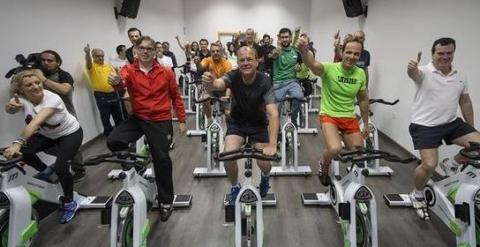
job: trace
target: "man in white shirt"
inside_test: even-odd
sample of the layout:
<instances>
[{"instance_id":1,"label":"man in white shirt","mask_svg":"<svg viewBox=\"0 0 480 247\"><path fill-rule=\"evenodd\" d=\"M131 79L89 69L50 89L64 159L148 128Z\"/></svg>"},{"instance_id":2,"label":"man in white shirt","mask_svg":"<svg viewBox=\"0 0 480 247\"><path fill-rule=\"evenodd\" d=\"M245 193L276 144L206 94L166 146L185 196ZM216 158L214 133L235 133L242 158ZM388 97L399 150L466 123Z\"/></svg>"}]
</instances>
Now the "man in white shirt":
<instances>
[{"instance_id":1,"label":"man in white shirt","mask_svg":"<svg viewBox=\"0 0 480 247\"><path fill-rule=\"evenodd\" d=\"M435 170L438 163L438 147L442 144L442 140L448 145L454 144L465 147L469 147L469 142L480 142L480 134L474 127L474 115L472 103L468 91L468 84L465 76L452 66L456 46L453 38L440 38L433 43L432 50L432 61L425 66L418 66L421 58L421 52L414 58L409 61L407 72L409 77L415 82L416 92L414 99L414 111L409 129L415 149L419 150L422 162L416 169L414 175L415 188L410 195L414 207L421 218L425 220L429 218L425 197L423 191L426 184ZM459 105L464 119L457 117L457 104ZM454 158L458 160L458 155Z\"/></svg>"},{"instance_id":2,"label":"man in white shirt","mask_svg":"<svg viewBox=\"0 0 480 247\"><path fill-rule=\"evenodd\" d=\"M173 62L171 58L163 54L164 50L164 49L161 42L155 42L157 60L162 66L166 67L173 68Z\"/></svg>"}]
</instances>

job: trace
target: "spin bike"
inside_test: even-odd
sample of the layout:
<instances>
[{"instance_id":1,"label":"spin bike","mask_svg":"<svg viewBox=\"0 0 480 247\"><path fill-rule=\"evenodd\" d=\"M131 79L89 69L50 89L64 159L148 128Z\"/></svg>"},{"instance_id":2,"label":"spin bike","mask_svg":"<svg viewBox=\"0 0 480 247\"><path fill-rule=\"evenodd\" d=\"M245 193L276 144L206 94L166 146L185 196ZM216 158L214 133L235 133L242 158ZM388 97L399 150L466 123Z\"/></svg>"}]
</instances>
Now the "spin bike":
<instances>
[{"instance_id":1,"label":"spin bike","mask_svg":"<svg viewBox=\"0 0 480 247\"><path fill-rule=\"evenodd\" d=\"M303 193L301 197L304 205L331 205L336 211L339 218L338 222L341 226L344 237L344 247L378 247L377 218L376 202L373 192L365 183L365 176L369 176L369 170L365 168L365 161L380 159L392 162L408 163L414 161L415 158L402 159L392 154L383 151L375 150L366 150L359 146L360 150L341 153L335 158L330 167L329 176L331 180L329 190L324 193ZM340 175L340 162L352 162L349 171L343 178Z\"/></svg>"},{"instance_id":2,"label":"spin bike","mask_svg":"<svg viewBox=\"0 0 480 247\"><path fill-rule=\"evenodd\" d=\"M264 229L263 218L263 205L276 205L276 201L275 194L269 192L263 199L260 195L259 191L252 183L252 169L253 159L275 161L279 161L281 157L275 156L267 156L263 155L262 150L254 148L248 141L245 145L239 149L218 154L216 158L220 161L230 161L245 158L245 179L241 186L239 193L233 206L227 204L228 193L225 197L225 217L227 222L235 222L235 247L246 246L254 246L259 247L263 246L263 233Z\"/></svg>"},{"instance_id":3,"label":"spin bike","mask_svg":"<svg viewBox=\"0 0 480 247\"><path fill-rule=\"evenodd\" d=\"M118 192L114 198L110 208L104 211L102 217L102 224L110 224L110 247L147 247L147 238L150 231L150 222L147 216L148 212L154 207L158 207L157 199L157 186L153 177L146 177L145 174L138 173L137 170L146 171L145 167L150 163L151 159L147 156L125 151L104 154L89 158L84 162L84 166L93 166L105 162L121 164L124 171L119 174L119 178L123 180L123 184L122 189ZM192 195L175 195L173 203L173 207L190 207L192 198Z\"/></svg>"},{"instance_id":4,"label":"spin bike","mask_svg":"<svg viewBox=\"0 0 480 247\"><path fill-rule=\"evenodd\" d=\"M220 151L224 149L224 131L221 122L221 118L220 105L223 103L229 103L230 100L217 97L210 97L205 98L201 100L196 101L196 103L202 103L208 101L213 105L212 110L213 122L208 126L206 131L205 138L202 135L202 141L206 141L207 149L207 154L206 167L196 167L193 172L193 177L226 176L223 162L218 162L214 160L214 155L219 153Z\"/></svg>"},{"instance_id":5,"label":"spin bike","mask_svg":"<svg viewBox=\"0 0 480 247\"><path fill-rule=\"evenodd\" d=\"M370 110L369 115L369 136L365 139L364 144L364 148L371 150L378 150L379 148L378 129L374 122L374 117L373 119L374 114ZM380 166L380 159L373 160L366 161L366 165L369 172L369 176L393 176L393 171L390 167L386 166ZM369 99L369 105L376 103L387 105L396 105L399 101L398 99L392 102L389 102L382 99ZM360 128L363 129L363 121L360 121Z\"/></svg>"},{"instance_id":6,"label":"spin bike","mask_svg":"<svg viewBox=\"0 0 480 247\"><path fill-rule=\"evenodd\" d=\"M39 221L47 216L56 209L63 200L63 191L60 183L51 183L29 176L23 167L22 156L19 155L10 160L0 160L0 179L1 183L0 192L0 247L8 247L31 246L35 235L38 231ZM112 197L92 196L85 196L74 192L74 199L82 209L88 208L105 209L111 202ZM5 148L1 148L0 154L2 157Z\"/></svg>"},{"instance_id":7,"label":"spin bike","mask_svg":"<svg viewBox=\"0 0 480 247\"><path fill-rule=\"evenodd\" d=\"M204 114L203 109L203 104L198 101L200 96L200 92L201 92L203 88L201 84L197 85L197 81L187 83L189 84L189 90L190 100L193 96L193 100L195 107L194 112L195 110L195 129L187 131L186 135L190 137L191 136L201 136L206 134L206 130L207 118ZM189 105L191 104L190 102Z\"/></svg>"},{"instance_id":8,"label":"spin bike","mask_svg":"<svg viewBox=\"0 0 480 247\"><path fill-rule=\"evenodd\" d=\"M192 88L195 86L195 80L193 75L192 75L189 67L185 65L184 65L176 67L177 68L181 68L180 73L179 82L181 90L181 95L182 99L186 99L187 101L187 106L186 110L185 110L187 114L192 114L196 113L192 106L193 104L193 99L196 89Z\"/></svg>"},{"instance_id":9,"label":"spin bike","mask_svg":"<svg viewBox=\"0 0 480 247\"><path fill-rule=\"evenodd\" d=\"M480 245L480 179L480 143L470 143L470 147L461 150L460 154L468 160L459 167L459 172L452 176L440 178L437 176L433 176L426 186L424 191L428 209L434 212L451 231L455 234L457 246L466 247L475 247ZM391 207L402 206L412 207L412 203L408 194L385 194L384 197L386 204ZM426 210L423 219L428 220L430 216Z\"/></svg>"},{"instance_id":10,"label":"spin bike","mask_svg":"<svg viewBox=\"0 0 480 247\"><path fill-rule=\"evenodd\" d=\"M298 165L298 149L299 145L297 127L293 123L291 119L291 111L292 101L296 100L302 103L306 102L306 99L300 99L287 96L280 100L280 104L283 104L282 111L283 119L285 119L285 123L282 125L281 132L281 157L280 166L273 166L270 173L272 176L291 175L311 175L311 169L309 165ZM288 101L288 104L283 103Z\"/></svg>"}]
</instances>

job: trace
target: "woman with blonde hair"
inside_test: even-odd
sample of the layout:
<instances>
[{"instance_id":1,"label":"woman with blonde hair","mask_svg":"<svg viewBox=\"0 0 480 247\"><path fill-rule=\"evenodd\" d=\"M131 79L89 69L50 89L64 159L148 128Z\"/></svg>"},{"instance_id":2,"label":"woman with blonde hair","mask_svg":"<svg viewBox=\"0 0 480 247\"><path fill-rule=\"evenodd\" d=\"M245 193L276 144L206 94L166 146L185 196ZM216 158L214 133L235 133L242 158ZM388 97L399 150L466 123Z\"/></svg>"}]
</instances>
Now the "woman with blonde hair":
<instances>
[{"instance_id":1,"label":"woman with blonde hair","mask_svg":"<svg viewBox=\"0 0 480 247\"><path fill-rule=\"evenodd\" d=\"M23 156L23 161L40 172L34 177L44 180L48 180L55 173L58 177L64 193L64 198L61 209L64 211L60 219L60 223L65 224L73 219L78 208L79 204L73 200L73 178L69 170L70 166L69 162L78 151L83 139L83 131L77 119L67 111L66 107L61 98L57 95L43 88L43 82L46 80L40 70L26 70L19 73L13 78L10 89L11 100L5 106L6 112L12 114L23 111L24 113L26 125L16 140L4 151L4 155L7 159L12 157L21 152ZM57 150L55 163L51 166L47 166L38 158L37 153L55 146Z\"/></svg>"}]
</instances>

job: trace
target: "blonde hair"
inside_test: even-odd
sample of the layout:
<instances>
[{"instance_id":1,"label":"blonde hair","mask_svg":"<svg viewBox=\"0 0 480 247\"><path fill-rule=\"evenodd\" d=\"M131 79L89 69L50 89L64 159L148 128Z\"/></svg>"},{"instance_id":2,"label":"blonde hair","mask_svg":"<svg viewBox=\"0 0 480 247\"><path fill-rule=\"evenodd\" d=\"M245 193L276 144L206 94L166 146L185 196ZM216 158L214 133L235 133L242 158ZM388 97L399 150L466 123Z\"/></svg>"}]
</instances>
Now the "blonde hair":
<instances>
[{"instance_id":1,"label":"blonde hair","mask_svg":"<svg viewBox=\"0 0 480 247\"><path fill-rule=\"evenodd\" d=\"M37 70L29 69L19 72L12 78L9 93L10 93L10 97L13 97L15 94L22 95L24 94L21 92L21 88L23 84L23 79L27 77L31 77L34 76L38 78L40 78Z\"/></svg>"}]
</instances>

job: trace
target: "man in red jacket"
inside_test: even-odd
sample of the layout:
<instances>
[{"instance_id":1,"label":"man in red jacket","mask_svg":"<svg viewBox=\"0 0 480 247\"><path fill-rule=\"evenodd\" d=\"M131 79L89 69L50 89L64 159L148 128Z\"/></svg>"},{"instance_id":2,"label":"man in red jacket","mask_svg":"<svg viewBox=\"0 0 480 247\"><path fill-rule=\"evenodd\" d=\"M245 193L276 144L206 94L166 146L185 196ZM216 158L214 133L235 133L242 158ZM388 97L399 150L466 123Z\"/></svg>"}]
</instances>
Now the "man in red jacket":
<instances>
[{"instance_id":1,"label":"man in red jacket","mask_svg":"<svg viewBox=\"0 0 480 247\"><path fill-rule=\"evenodd\" d=\"M169 147L171 143L173 133L171 107L174 106L179 122L180 133L184 134L187 129L185 123L186 119L185 108L178 89L174 74L171 69L162 66L155 60L155 41L147 36L143 36L136 42L137 59L131 64L125 66L120 70L120 75L109 75L109 83L117 90L126 87L130 96L132 107L132 115L125 121L113 130L107 139L107 145L110 150L117 151L126 149L129 143L134 142L144 134L149 144L154 166L154 170L158 193L158 202L160 206L160 220L167 221L173 210L172 203L174 198L172 172L172 163L169 153Z\"/></svg>"}]
</instances>

